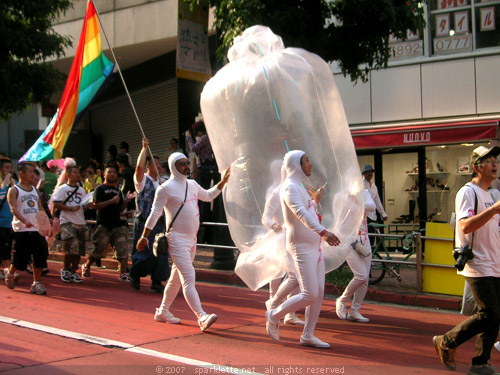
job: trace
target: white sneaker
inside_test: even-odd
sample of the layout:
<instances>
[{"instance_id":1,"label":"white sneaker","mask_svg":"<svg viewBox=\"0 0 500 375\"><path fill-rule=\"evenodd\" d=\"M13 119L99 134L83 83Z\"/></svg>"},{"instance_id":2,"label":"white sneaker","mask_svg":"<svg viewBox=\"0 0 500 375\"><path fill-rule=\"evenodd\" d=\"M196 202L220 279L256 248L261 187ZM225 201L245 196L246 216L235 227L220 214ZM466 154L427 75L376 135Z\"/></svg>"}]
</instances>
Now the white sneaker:
<instances>
[{"instance_id":1,"label":"white sneaker","mask_svg":"<svg viewBox=\"0 0 500 375\"><path fill-rule=\"evenodd\" d=\"M272 320L272 315L273 309L266 311L265 315L266 321L266 330L268 334L273 340L278 341L279 341L279 324Z\"/></svg>"},{"instance_id":2,"label":"white sneaker","mask_svg":"<svg viewBox=\"0 0 500 375\"><path fill-rule=\"evenodd\" d=\"M348 321L349 320L358 322L363 323L368 323L370 320L359 313L359 311L351 310L350 310L347 316Z\"/></svg>"},{"instance_id":3,"label":"white sneaker","mask_svg":"<svg viewBox=\"0 0 500 375\"><path fill-rule=\"evenodd\" d=\"M130 278L128 274L126 273L121 273L119 277L118 278L119 281L130 282Z\"/></svg>"},{"instance_id":4,"label":"white sneaker","mask_svg":"<svg viewBox=\"0 0 500 375\"><path fill-rule=\"evenodd\" d=\"M198 318L198 322L200 329L202 332L209 328L212 324L216 322L217 318L218 318L216 314L206 314L199 319Z\"/></svg>"},{"instance_id":5,"label":"white sneaker","mask_svg":"<svg viewBox=\"0 0 500 375\"><path fill-rule=\"evenodd\" d=\"M337 298L336 301L336 313L340 320L346 320L347 318L346 308L346 304L340 301L340 298Z\"/></svg>"},{"instance_id":6,"label":"white sneaker","mask_svg":"<svg viewBox=\"0 0 500 375\"><path fill-rule=\"evenodd\" d=\"M10 289L14 289L16 284L16 282L14 276L14 275L9 272L8 268L5 268L4 271L5 278L5 282L6 286Z\"/></svg>"},{"instance_id":7,"label":"white sneaker","mask_svg":"<svg viewBox=\"0 0 500 375\"><path fill-rule=\"evenodd\" d=\"M31 285L30 292L31 293L39 295L44 295L47 293L45 287L41 284L39 282L35 282Z\"/></svg>"},{"instance_id":8,"label":"white sneaker","mask_svg":"<svg viewBox=\"0 0 500 375\"><path fill-rule=\"evenodd\" d=\"M500 352L500 341L498 341L494 344L494 348L498 351Z\"/></svg>"},{"instance_id":9,"label":"white sneaker","mask_svg":"<svg viewBox=\"0 0 500 375\"><path fill-rule=\"evenodd\" d=\"M310 338L304 338L302 335L300 339L300 344L304 346L308 346L318 348L328 349L332 346L328 343L322 341L318 338L314 336Z\"/></svg>"},{"instance_id":10,"label":"white sneaker","mask_svg":"<svg viewBox=\"0 0 500 375\"><path fill-rule=\"evenodd\" d=\"M173 324L179 324L182 320L176 317L168 310L164 310L161 313L159 308L156 308L156 311L153 319L159 322L163 322Z\"/></svg>"},{"instance_id":11,"label":"white sneaker","mask_svg":"<svg viewBox=\"0 0 500 375\"><path fill-rule=\"evenodd\" d=\"M288 313L290 314L286 314L284 318L284 324L286 325L305 326L305 322L299 318L297 317L295 313Z\"/></svg>"}]
</instances>

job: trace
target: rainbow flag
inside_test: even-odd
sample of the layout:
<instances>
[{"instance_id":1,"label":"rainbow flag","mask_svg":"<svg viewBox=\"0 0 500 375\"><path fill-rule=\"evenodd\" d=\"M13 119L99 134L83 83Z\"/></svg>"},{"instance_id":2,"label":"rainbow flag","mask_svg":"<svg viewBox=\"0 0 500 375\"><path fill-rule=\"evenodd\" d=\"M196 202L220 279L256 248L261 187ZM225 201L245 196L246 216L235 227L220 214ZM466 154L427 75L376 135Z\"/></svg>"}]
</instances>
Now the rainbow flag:
<instances>
[{"instance_id":1,"label":"rainbow flag","mask_svg":"<svg viewBox=\"0 0 500 375\"><path fill-rule=\"evenodd\" d=\"M98 17L93 2L88 0L83 27L75 56L58 109L47 128L35 143L23 156L20 160L33 161L44 161L61 158L63 150L73 125L80 120L88 106L107 80L113 75L113 63L108 60L102 51Z\"/></svg>"}]
</instances>

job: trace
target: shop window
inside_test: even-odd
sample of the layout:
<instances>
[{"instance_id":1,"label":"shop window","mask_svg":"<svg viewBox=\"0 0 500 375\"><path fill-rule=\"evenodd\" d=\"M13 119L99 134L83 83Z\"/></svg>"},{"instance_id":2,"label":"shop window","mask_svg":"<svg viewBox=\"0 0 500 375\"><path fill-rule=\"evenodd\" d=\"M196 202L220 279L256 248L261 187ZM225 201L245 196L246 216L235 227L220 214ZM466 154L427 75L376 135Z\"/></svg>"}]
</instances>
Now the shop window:
<instances>
[{"instance_id":1,"label":"shop window","mask_svg":"<svg viewBox=\"0 0 500 375\"><path fill-rule=\"evenodd\" d=\"M431 9L429 22L432 39L432 53L437 55L472 50L472 31L471 6L469 0L435 0L431 2Z\"/></svg>"},{"instance_id":2,"label":"shop window","mask_svg":"<svg viewBox=\"0 0 500 375\"><path fill-rule=\"evenodd\" d=\"M500 26L498 17L500 16L500 2L487 1L483 0L482 2L476 3L475 12L476 36L476 48L482 48L495 47L500 46L500 31L497 26Z\"/></svg>"}]
</instances>

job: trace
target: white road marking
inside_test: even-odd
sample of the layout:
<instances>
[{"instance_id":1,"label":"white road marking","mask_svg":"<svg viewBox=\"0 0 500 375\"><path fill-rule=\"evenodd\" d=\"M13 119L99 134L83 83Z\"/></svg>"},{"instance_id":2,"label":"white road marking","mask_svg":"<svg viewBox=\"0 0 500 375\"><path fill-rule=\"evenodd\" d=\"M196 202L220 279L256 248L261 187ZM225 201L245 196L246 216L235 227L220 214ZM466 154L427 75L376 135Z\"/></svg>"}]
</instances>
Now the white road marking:
<instances>
[{"instance_id":1,"label":"white road marking","mask_svg":"<svg viewBox=\"0 0 500 375\"><path fill-rule=\"evenodd\" d=\"M112 347L122 349L129 352L156 357L187 365L216 370L220 373L239 374L264 375L256 372L246 372L245 370L198 360L157 351L143 348L127 343L70 331L66 330L7 317L0 316L0 323L4 323L16 326L43 332L54 335L86 342L107 347Z\"/></svg>"}]
</instances>

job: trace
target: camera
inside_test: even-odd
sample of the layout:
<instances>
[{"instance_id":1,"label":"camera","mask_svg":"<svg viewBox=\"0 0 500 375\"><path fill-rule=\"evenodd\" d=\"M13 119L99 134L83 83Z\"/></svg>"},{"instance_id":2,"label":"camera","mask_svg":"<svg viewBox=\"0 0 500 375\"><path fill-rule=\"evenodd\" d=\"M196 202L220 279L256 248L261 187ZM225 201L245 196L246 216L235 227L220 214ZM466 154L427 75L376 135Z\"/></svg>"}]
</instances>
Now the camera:
<instances>
[{"instance_id":1,"label":"camera","mask_svg":"<svg viewBox=\"0 0 500 375\"><path fill-rule=\"evenodd\" d=\"M453 256L456 261L454 267L461 271L463 270L467 261L473 259L474 255L472 250L468 245L464 245L461 247L455 248L453 252Z\"/></svg>"}]
</instances>

